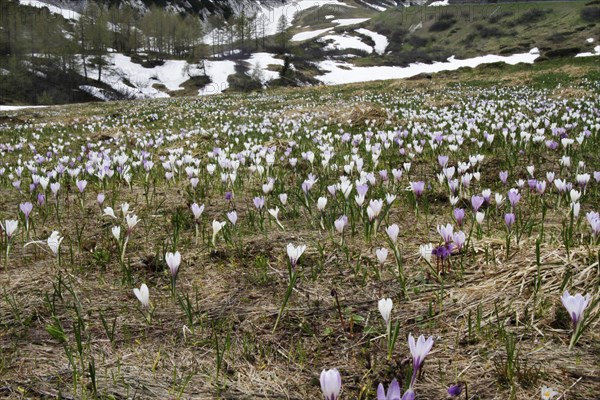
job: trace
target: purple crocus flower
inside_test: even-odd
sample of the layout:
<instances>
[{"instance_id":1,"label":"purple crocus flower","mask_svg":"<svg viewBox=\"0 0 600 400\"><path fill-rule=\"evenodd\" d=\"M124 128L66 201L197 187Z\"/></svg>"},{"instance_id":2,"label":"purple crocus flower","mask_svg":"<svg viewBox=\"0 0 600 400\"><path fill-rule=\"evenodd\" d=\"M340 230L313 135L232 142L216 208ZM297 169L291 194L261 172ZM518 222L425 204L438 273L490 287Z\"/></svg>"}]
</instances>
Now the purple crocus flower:
<instances>
[{"instance_id":1,"label":"purple crocus flower","mask_svg":"<svg viewBox=\"0 0 600 400\"><path fill-rule=\"evenodd\" d=\"M261 197L255 197L253 200L254 206L259 210L263 209L265 204L265 199L262 195Z\"/></svg>"},{"instance_id":2,"label":"purple crocus flower","mask_svg":"<svg viewBox=\"0 0 600 400\"><path fill-rule=\"evenodd\" d=\"M412 190L417 198L419 198L423 193L425 187L425 183L422 181L419 181L415 182L410 182L410 185Z\"/></svg>"},{"instance_id":3,"label":"purple crocus flower","mask_svg":"<svg viewBox=\"0 0 600 400\"><path fill-rule=\"evenodd\" d=\"M384 387L382 383L379 384L377 391L377 400L401 400L401 391L400 386L397 380L393 379L388 388L387 394Z\"/></svg>"},{"instance_id":4,"label":"purple crocus flower","mask_svg":"<svg viewBox=\"0 0 600 400\"><path fill-rule=\"evenodd\" d=\"M461 227L463 223L465 215L465 213L464 209L460 208L457 208L453 210L454 219L455 218L459 227Z\"/></svg>"},{"instance_id":5,"label":"purple crocus flower","mask_svg":"<svg viewBox=\"0 0 600 400\"><path fill-rule=\"evenodd\" d=\"M505 223L509 231L511 230L511 228L515 221L515 214L511 213L506 213L504 219L505 219Z\"/></svg>"},{"instance_id":6,"label":"purple crocus flower","mask_svg":"<svg viewBox=\"0 0 600 400\"><path fill-rule=\"evenodd\" d=\"M230 193L229 191L225 193L225 198L227 201L231 201L233 199L233 195L231 191Z\"/></svg>"},{"instance_id":7,"label":"purple crocus flower","mask_svg":"<svg viewBox=\"0 0 600 400\"><path fill-rule=\"evenodd\" d=\"M499 173L499 177L503 184L506 184L507 182L508 176L508 172L506 171L502 171Z\"/></svg>"},{"instance_id":8,"label":"purple crocus flower","mask_svg":"<svg viewBox=\"0 0 600 400\"><path fill-rule=\"evenodd\" d=\"M462 392L462 384L460 383L458 383L453 385L448 388L448 395L452 397L456 397L460 395Z\"/></svg>"},{"instance_id":9,"label":"purple crocus flower","mask_svg":"<svg viewBox=\"0 0 600 400\"><path fill-rule=\"evenodd\" d=\"M483 204L484 202L484 198L481 196L473 195L471 199L471 202L474 212L477 212Z\"/></svg>"},{"instance_id":10,"label":"purple crocus flower","mask_svg":"<svg viewBox=\"0 0 600 400\"><path fill-rule=\"evenodd\" d=\"M325 400L337 400L341 391L342 382L341 381L341 376L337 369L331 369L329 370L322 370L320 377L320 384Z\"/></svg>"},{"instance_id":11,"label":"purple crocus flower","mask_svg":"<svg viewBox=\"0 0 600 400\"><path fill-rule=\"evenodd\" d=\"M508 198L512 208L515 208L516 204L520 201L521 196L518 191L517 189L511 189L508 193Z\"/></svg>"},{"instance_id":12,"label":"purple crocus flower","mask_svg":"<svg viewBox=\"0 0 600 400\"><path fill-rule=\"evenodd\" d=\"M572 319L573 326L576 327L581 320L586 307L587 307L590 299L590 294L587 294L585 297L580 294L576 294L575 296L570 295L566 289L561 298L562 303L568 312Z\"/></svg>"},{"instance_id":13,"label":"purple crocus flower","mask_svg":"<svg viewBox=\"0 0 600 400\"><path fill-rule=\"evenodd\" d=\"M43 206L45 203L45 199L46 201L45 195L40 193L37 197L38 205Z\"/></svg>"},{"instance_id":14,"label":"purple crocus flower","mask_svg":"<svg viewBox=\"0 0 600 400\"><path fill-rule=\"evenodd\" d=\"M427 340L422 334L415 342L415 340L411 333L409 335L408 342L412 357L413 357L413 379L410 386L413 387L414 381L416 374L422 367L424 363L426 357L430 351L434 343L431 335Z\"/></svg>"},{"instance_id":15,"label":"purple crocus flower","mask_svg":"<svg viewBox=\"0 0 600 400\"><path fill-rule=\"evenodd\" d=\"M26 221L28 221L30 215L33 209L33 204L29 202L24 202L26 203L21 203L19 207L21 211L24 215Z\"/></svg>"},{"instance_id":16,"label":"purple crocus flower","mask_svg":"<svg viewBox=\"0 0 600 400\"><path fill-rule=\"evenodd\" d=\"M357 185L356 189L359 196L364 197L366 194L369 188L367 184L360 184L362 185Z\"/></svg>"},{"instance_id":17,"label":"purple crocus flower","mask_svg":"<svg viewBox=\"0 0 600 400\"><path fill-rule=\"evenodd\" d=\"M438 162L441 168L447 167L446 166L449 160L449 157L444 155L439 155L438 158Z\"/></svg>"}]
</instances>

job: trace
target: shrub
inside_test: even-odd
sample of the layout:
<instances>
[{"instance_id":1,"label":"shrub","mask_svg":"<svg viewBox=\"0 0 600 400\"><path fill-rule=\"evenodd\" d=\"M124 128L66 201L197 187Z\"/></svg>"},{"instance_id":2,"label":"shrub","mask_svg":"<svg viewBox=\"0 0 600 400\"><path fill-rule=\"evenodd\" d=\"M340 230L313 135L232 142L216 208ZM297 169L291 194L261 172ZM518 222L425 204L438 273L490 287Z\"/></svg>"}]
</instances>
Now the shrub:
<instances>
[{"instance_id":1,"label":"shrub","mask_svg":"<svg viewBox=\"0 0 600 400\"><path fill-rule=\"evenodd\" d=\"M600 7L586 7L581 10L581 11L580 15L581 19L587 22L598 22L600 19Z\"/></svg>"},{"instance_id":2,"label":"shrub","mask_svg":"<svg viewBox=\"0 0 600 400\"><path fill-rule=\"evenodd\" d=\"M519 24L529 24L537 22L545 18L546 14L550 13L552 10L535 8L529 10L519 17L516 21Z\"/></svg>"},{"instance_id":3,"label":"shrub","mask_svg":"<svg viewBox=\"0 0 600 400\"><path fill-rule=\"evenodd\" d=\"M429 28L430 33L431 32L439 32L444 31L448 29L454 25L456 21L454 18L441 18L433 23Z\"/></svg>"}]
</instances>

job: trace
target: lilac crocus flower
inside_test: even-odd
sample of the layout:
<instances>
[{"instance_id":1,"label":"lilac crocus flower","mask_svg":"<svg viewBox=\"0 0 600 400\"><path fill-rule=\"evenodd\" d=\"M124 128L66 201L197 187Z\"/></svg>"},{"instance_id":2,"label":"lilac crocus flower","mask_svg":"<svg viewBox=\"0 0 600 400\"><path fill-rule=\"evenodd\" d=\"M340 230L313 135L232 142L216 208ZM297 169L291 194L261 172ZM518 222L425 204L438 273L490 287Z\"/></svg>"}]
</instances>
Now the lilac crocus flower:
<instances>
[{"instance_id":1,"label":"lilac crocus flower","mask_svg":"<svg viewBox=\"0 0 600 400\"><path fill-rule=\"evenodd\" d=\"M459 227L461 227L463 223L465 215L465 213L464 209L460 208L457 208L453 210L453 214L456 220Z\"/></svg>"},{"instance_id":2,"label":"lilac crocus flower","mask_svg":"<svg viewBox=\"0 0 600 400\"><path fill-rule=\"evenodd\" d=\"M511 228L515 221L515 214L511 213L507 213L506 215L505 213L505 223L509 231L511 230Z\"/></svg>"},{"instance_id":3,"label":"lilac crocus flower","mask_svg":"<svg viewBox=\"0 0 600 400\"><path fill-rule=\"evenodd\" d=\"M438 158L438 162L440 166L440 167L445 168L449 160L449 157L444 155L439 155Z\"/></svg>"},{"instance_id":4,"label":"lilac crocus flower","mask_svg":"<svg viewBox=\"0 0 600 400\"><path fill-rule=\"evenodd\" d=\"M499 177L503 184L506 184L507 182L508 176L508 172L506 171L502 171L499 173Z\"/></svg>"},{"instance_id":5,"label":"lilac crocus flower","mask_svg":"<svg viewBox=\"0 0 600 400\"><path fill-rule=\"evenodd\" d=\"M393 379L388 388L387 394L384 387L382 383L379 384L377 391L377 400L401 400L401 391L400 386L397 380Z\"/></svg>"},{"instance_id":6,"label":"lilac crocus flower","mask_svg":"<svg viewBox=\"0 0 600 400\"><path fill-rule=\"evenodd\" d=\"M413 387L414 381L416 377L417 372L421 369L424 363L426 357L430 351L434 343L433 341L433 337L431 336L426 340L422 334L415 342L415 340L411 333L409 335L408 342L412 357L413 357L413 378L410 386Z\"/></svg>"},{"instance_id":7,"label":"lilac crocus flower","mask_svg":"<svg viewBox=\"0 0 600 400\"><path fill-rule=\"evenodd\" d=\"M511 189L508 193L508 198L512 208L515 208L516 204L520 201L521 196L518 191L517 189Z\"/></svg>"},{"instance_id":8,"label":"lilac crocus flower","mask_svg":"<svg viewBox=\"0 0 600 400\"><path fill-rule=\"evenodd\" d=\"M87 181L85 180L77 180L76 183L77 188L79 189L80 193L83 193L87 185Z\"/></svg>"},{"instance_id":9,"label":"lilac crocus flower","mask_svg":"<svg viewBox=\"0 0 600 400\"><path fill-rule=\"evenodd\" d=\"M417 198L419 198L423 193L425 187L425 183L422 181L419 181L415 182L410 182L411 189L414 193Z\"/></svg>"},{"instance_id":10,"label":"lilac crocus flower","mask_svg":"<svg viewBox=\"0 0 600 400\"><path fill-rule=\"evenodd\" d=\"M33 209L33 204L30 202L24 202L26 203L21 203L19 207L21 212L24 214L25 220L27 224L29 217Z\"/></svg>"},{"instance_id":11,"label":"lilac crocus flower","mask_svg":"<svg viewBox=\"0 0 600 400\"><path fill-rule=\"evenodd\" d=\"M329 370L322 370L320 377L320 384L325 400L337 400L341 391L342 382L341 381L341 375L337 369L331 369Z\"/></svg>"},{"instance_id":12,"label":"lilac crocus flower","mask_svg":"<svg viewBox=\"0 0 600 400\"><path fill-rule=\"evenodd\" d=\"M259 210L263 209L265 204L265 199L262 195L261 197L255 197L253 200L254 206Z\"/></svg>"},{"instance_id":13,"label":"lilac crocus flower","mask_svg":"<svg viewBox=\"0 0 600 400\"><path fill-rule=\"evenodd\" d=\"M471 199L471 202L474 212L477 212L483 204L484 202L484 198L480 196L474 195L473 195Z\"/></svg>"},{"instance_id":14,"label":"lilac crocus flower","mask_svg":"<svg viewBox=\"0 0 600 400\"><path fill-rule=\"evenodd\" d=\"M446 225L438 225L437 230L440 235L443 239L446 244L450 243L453 239L453 227L450 223Z\"/></svg>"},{"instance_id":15,"label":"lilac crocus flower","mask_svg":"<svg viewBox=\"0 0 600 400\"><path fill-rule=\"evenodd\" d=\"M572 319L573 326L576 327L582 319L585 308L587 307L590 299L590 295L588 293L585 297L580 294L576 294L575 296L570 295L566 289L561 298L562 303L568 312Z\"/></svg>"},{"instance_id":16,"label":"lilac crocus flower","mask_svg":"<svg viewBox=\"0 0 600 400\"><path fill-rule=\"evenodd\" d=\"M99 206L102 206L105 200L105 194L103 193L99 193L97 196L97 202Z\"/></svg>"}]
</instances>

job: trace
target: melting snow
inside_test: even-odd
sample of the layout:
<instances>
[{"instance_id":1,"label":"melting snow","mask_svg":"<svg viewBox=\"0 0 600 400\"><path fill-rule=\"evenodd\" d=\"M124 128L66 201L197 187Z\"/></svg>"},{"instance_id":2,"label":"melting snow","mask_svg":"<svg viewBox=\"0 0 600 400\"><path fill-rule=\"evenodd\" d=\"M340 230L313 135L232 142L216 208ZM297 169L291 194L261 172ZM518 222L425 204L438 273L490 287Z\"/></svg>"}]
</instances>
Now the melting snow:
<instances>
[{"instance_id":1,"label":"melting snow","mask_svg":"<svg viewBox=\"0 0 600 400\"><path fill-rule=\"evenodd\" d=\"M375 43L375 49L376 53L380 54L384 54L385 50L388 46L389 42L386 36L377 33L363 28L359 28L361 29L356 29L356 32L370 37Z\"/></svg>"},{"instance_id":2,"label":"melting snow","mask_svg":"<svg viewBox=\"0 0 600 400\"><path fill-rule=\"evenodd\" d=\"M575 57L582 57L599 56L600 54L600 45L594 47L593 52L586 52L577 54Z\"/></svg>"},{"instance_id":3,"label":"melting snow","mask_svg":"<svg viewBox=\"0 0 600 400\"><path fill-rule=\"evenodd\" d=\"M34 106L30 105L24 106L4 106L0 105L0 111L11 111L24 109L31 108L44 108L48 106Z\"/></svg>"},{"instance_id":4,"label":"melting snow","mask_svg":"<svg viewBox=\"0 0 600 400\"><path fill-rule=\"evenodd\" d=\"M349 18L347 19L335 19L331 21L339 26L344 26L355 25L366 21L370 19L371 18Z\"/></svg>"},{"instance_id":5,"label":"melting snow","mask_svg":"<svg viewBox=\"0 0 600 400\"><path fill-rule=\"evenodd\" d=\"M443 6L448 6L449 4L449 0L442 0L440 1L436 1L432 3L429 5L430 7Z\"/></svg>"},{"instance_id":6,"label":"melting snow","mask_svg":"<svg viewBox=\"0 0 600 400\"><path fill-rule=\"evenodd\" d=\"M36 0L19 0L19 4L29 6L40 8L44 8L44 7L48 8L51 13L56 14L60 14L66 19L78 20L81 16L80 14L74 11L62 8Z\"/></svg>"},{"instance_id":7,"label":"melting snow","mask_svg":"<svg viewBox=\"0 0 600 400\"><path fill-rule=\"evenodd\" d=\"M448 70L455 70L462 67L475 67L482 64L498 62L504 62L513 65L519 63L533 63L535 59L539 57L539 50L536 47L529 52L507 56L488 55L462 60L455 59L454 56L449 58L446 62L440 62L429 64L415 63L406 67L388 66L357 67L349 63L329 60L317 63L318 68L328 71L327 73L314 77L326 84L340 84L389 79L401 79L417 75L421 73L433 73Z\"/></svg>"},{"instance_id":8,"label":"melting snow","mask_svg":"<svg viewBox=\"0 0 600 400\"><path fill-rule=\"evenodd\" d=\"M373 48L363 42L357 37L350 36L343 34L345 35L328 35L323 37L318 41L323 42L333 40L333 43L328 44L325 48L325 50L338 50L349 49L349 48L361 50L371 53L373 52Z\"/></svg>"},{"instance_id":9,"label":"melting snow","mask_svg":"<svg viewBox=\"0 0 600 400\"><path fill-rule=\"evenodd\" d=\"M322 34L330 31L334 28L329 27L331 28L326 28L324 29L311 31L301 32L294 35L291 39L291 41L303 41L314 38L321 35Z\"/></svg>"}]
</instances>

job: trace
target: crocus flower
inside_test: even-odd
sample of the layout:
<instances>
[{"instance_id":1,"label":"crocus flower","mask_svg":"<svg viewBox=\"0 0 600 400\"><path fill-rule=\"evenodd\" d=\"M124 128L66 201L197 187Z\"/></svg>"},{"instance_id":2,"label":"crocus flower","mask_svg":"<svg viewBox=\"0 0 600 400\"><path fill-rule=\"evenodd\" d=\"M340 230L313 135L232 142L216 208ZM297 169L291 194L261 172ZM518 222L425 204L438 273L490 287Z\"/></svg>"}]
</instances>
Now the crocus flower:
<instances>
[{"instance_id":1,"label":"crocus flower","mask_svg":"<svg viewBox=\"0 0 600 400\"><path fill-rule=\"evenodd\" d=\"M511 213L506 213L504 219L505 219L505 223L509 232L511 229L511 228L515 221L515 214Z\"/></svg>"},{"instance_id":2,"label":"crocus flower","mask_svg":"<svg viewBox=\"0 0 600 400\"><path fill-rule=\"evenodd\" d=\"M481 196L472 195L471 202L474 212L477 212L484 202L484 198Z\"/></svg>"},{"instance_id":3,"label":"crocus flower","mask_svg":"<svg viewBox=\"0 0 600 400\"><path fill-rule=\"evenodd\" d=\"M255 197L253 200L254 205L257 210L260 210L264 208L265 200L266 199L262 196L260 197Z\"/></svg>"},{"instance_id":4,"label":"crocus flower","mask_svg":"<svg viewBox=\"0 0 600 400\"><path fill-rule=\"evenodd\" d=\"M392 224L386 228L386 232L391 242L395 244L397 241L397 240L399 233L399 228L397 224Z\"/></svg>"},{"instance_id":5,"label":"crocus flower","mask_svg":"<svg viewBox=\"0 0 600 400\"><path fill-rule=\"evenodd\" d=\"M521 197L517 189L510 189L510 190L508 193L508 199L510 203L512 208L514 208L519 201Z\"/></svg>"},{"instance_id":6,"label":"crocus flower","mask_svg":"<svg viewBox=\"0 0 600 400\"><path fill-rule=\"evenodd\" d=\"M348 222L348 220L347 216L343 215L336 220L334 221L334 225L337 232L341 234L343 233L344 229Z\"/></svg>"},{"instance_id":7,"label":"crocus flower","mask_svg":"<svg viewBox=\"0 0 600 400\"><path fill-rule=\"evenodd\" d=\"M97 196L97 202L99 206L102 206L105 200L105 194L103 193L99 193Z\"/></svg>"},{"instance_id":8,"label":"crocus flower","mask_svg":"<svg viewBox=\"0 0 600 400\"><path fill-rule=\"evenodd\" d=\"M453 214L456 220L459 227L462 226L464 220L465 214L465 213L464 209L460 208L457 208L453 210Z\"/></svg>"},{"instance_id":9,"label":"crocus flower","mask_svg":"<svg viewBox=\"0 0 600 400\"><path fill-rule=\"evenodd\" d=\"M476 222L480 225L482 224L485 217L485 213L480 211L476 213Z\"/></svg>"},{"instance_id":10,"label":"crocus flower","mask_svg":"<svg viewBox=\"0 0 600 400\"><path fill-rule=\"evenodd\" d=\"M119 242L120 240L120 236L121 230L120 226L113 226L111 230L112 232L113 237Z\"/></svg>"},{"instance_id":11,"label":"crocus flower","mask_svg":"<svg viewBox=\"0 0 600 400\"><path fill-rule=\"evenodd\" d=\"M299 259L302 255L306 249L307 245L300 245L296 247L290 243L287 246L287 254L289 258L290 262L293 268L294 267L296 266Z\"/></svg>"},{"instance_id":12,"label":"crocus flower","mask_svg":"<svg viewBox=\"0 0 600 400\"><path fill-rule=\"evenodd\" d=\"M380 299L378 303L378 308L380 313L386 324L387 325L389 324L391 312L393 306L393 302L392 299L388 298L383 298L385 299Z\"/></svg>"},{"instance_id":13,"label":"crocus flower","mask_svg":"<svg viewBox=\"0 0 600 400\"><path fill-rule=\"evenodd\" d=\"M400 386L397 380L393 379L388 388L387 395L386 393L383 384L380 383L377 390L377 400L401 400L401 391Z\"/></svg>"},{"instance_id":14,"label":"crocus flower","mask_svg":"<svg viewBox=\"0 0 600 400\"><path fill-rule=\"evenodd\" d=\"M422 181L418 181L416 182L410 182L411 189L415 195L417 199L423 194L425 186L425 183Z\"/></svg>"},{"instance_id":15,"label":"crocus flower","mask_svg":"<svg viewBox=\"0 0 600 400\"><path fill-rule=\"evenodd\" d=\"M384 264L386 259L387 259L388 254L388 250L384 247L383 247L376 250L376 256L378 260L378 262L382 265Z\"/></svg>"},{"instance_id":16,"label":"crocus flower","mask_svg":"<svg viewBox=\"0 0 600 400\"><path fill-rule=\"evenodd\" d=\"M238 218L237 213L234 209L233 211L226 213L227 217L231 223L231 224L235 226Z\"/></svg>"},{"instance_id":17,"label":"crocus flower","mask_svg":"<svg viewBox=\"0 0 600 400\"><path fill-rule=\"evenodd\" d=\"M128 234L130 234L133 229L137 224L139 221L138 217L135 215L133 215L127 214L126 217L125 217L128 228Z\"/></svg>"},{"instance_id":18,"label":"crocus flower","mask_svg":"<svg viewBox=\"0 0 600 400\"><path fill-rule=\"evenodd\" d=\"M423 245L420 245L420 255L429 263L431 263L431 258L433 249L433 245L431 243Z\"/></svg>"},{"instance_id":19,"label":"crocus flower","mask_svg":"<svg viewBox=\"0 0 600 400\"><path fill-rule=\"evenodd\" d=\"M26 221L28 221L30 215L33 209L33 204L30 202L24 202L26 203L21 203L19 207L21 212L23 213Z\"/></svg>"},{"instance_id":20,"label":"crocus flower","mask_svg":"<svg viewBox=\"0 0 600 400\"><path fill-rule=\"evenodd\" d=\"M449 396L454 397L455 397L459 396L462 392L462 384L461 386L460 382L449 387L447 391Z\"/></svg>"},{"instance_id":21,"label":"crocus flower","mask_svg":"<svg viewBox=\"0 0 600 400\"><path fill-rule=\"evenodd\" d=\"M149 290L146 284L142 284L140 288L134 288L133 291L135 295L144 307L148 307L149 305Z\"/></svg>"},{"instance_id":22,"label":"crocus flower","mask_svg":"<svg viewBox=\"0 0 600 400\"><path fill-rule=\"evenodd\" d=\"M65 237L61 237L58 231L53 231L50 236L47 240L47 244L53 254L57 255L58 254L60 245L64 238Z\"/></svg>"},{"instance_id":23,"label":"crocus flower","mask_svg":"<svg viewBox=\"0 0 600 400\"><path fill-rule=\"evenodd\" d=\"M197 203L193 203L191 206L191 209L194 216L194 219L197 220L199 219L203 212L205 207L203 203L200 207Z\"/></svg>"},{"instance_id":24,"label":"crocus flower","mask_svg":"<svg viewBox=\"0 0 600 400\"><path fill-rule=\"evenodd\" d=\"M213 219L212 226L213 233L212 238L212 243L214 247L216 242L216 237L217 235L226 224L226 222L221 222L214 220Z\"/></svg>"},{"instance_id":25,"label":"crocus flower","mask_svg":"<svg viewBox=\"0 0 600 400\"><path fill-rule=\"evenodd\" d=\"M580 294L576 294L575 296L570 295L566 289L561 298L562 303L568 312L572 319L573 326L576 327L582 319L585 308L587 307L590 299L590 295L588 293L585 297Z\"/></svg>"},{"instance_id":26,"label":"crocus flower","mask_svg":"<svg viewBox=\"0 0 600 400\"><path fill-rule=\"evenodd\" d=\"M337 369L332 369L328 370L322 370L320 377L320 383L321 387L325 400L337 400L341 391L342 382L341 381L341 376Z\"/></svg>"},{"instance_id":27,"label":"crocus flower","mask_svg":"<svg viewBox=\"0 0 600 400\"><path fill-rule=\"evenodd\" d=\"M286 205L288 196L287 195L286 193L281 193L279 196L279 198L280 202L284 205Z\"/></svg>"},{"instance_id":28,"label":"crocus flower","mask_svg":"<svg viewBox=\"0 0 600 400\"><path fill-rule=\"evenodd\" d=\"M0 222L0 224L5 232L6 235L9 241L10 241L16 232L18 228L18 220L5 220L5 222L3 226Z\"/></svg>"},{"instance_id":29,"label":"crocus flower","mask_svg":"<svg viewBox=\"0 0 600 400\"><path fill-rule=\"evenodd\" d=\"M499 177L503 184L505 184L507 183L508 175L508 171L502 171L499 173Z\"/></svg>"},{"instance_id":30,"label":"crocus flower","mask_svg":"<svg viewBox=\"0 0 600 400\"><path fill-rule=\"evenodd\" d=\"M544 385L541 390L541 399L544 400L549 400L553 398L557 395L560 394L552 388Z\"/></svg>"},{"instance_id":31,"label":"crocus flower","mask_svg":"<svg viewBox=\"0 0 600 400\"><path fill-rule=\"evenodd\" d=\"M325 197L320 197L317 201L317 207L318 211L323 212L327 204L327 198Z\"/></svg>"},{"instance_id":32,"label":"crocus flower","mask_svg":"<svg viewBox=\"0 0 600 400\"><path fill-rule=\"evenodd\" d=\"M431 335L426 341L425 336L421 335L416 342L411 332L409 335L408 342L412 357L413 357L413 375L422 368L424 361L426 357L430 351L433 345L433 338Z\"/></svg>"},{"instance_id":33,"label":"crocus flower","mask_svg":"<svg viewBox=\"0 0 600 400\"><path fill-rule=\"evenodd\" d=\"M87 185L87 181L85 180L77 180L76 183L77 188L79 189L80 193L83 193Z\"/></svg>"},{"instance_id":34,"label":"crocus flower","mask_svg":"<svg viewBox=\"0 0 600 400\"><path fill-rule=\"evenodd\" d=\"M181 255L177 250L175 253L169 252L167 252L165 256L165 260L169 268L171 275L172 278L175 279L178 273L178 271L181 261Z\"/></svg>"},{"instance_id":35,"label":"crocus flower","mask_svg":"<svg viewBox=\"0 0 600 400\"><path fill-rule=\"evenodd\" d=\"M453 227L450 223L446 225L438 225L437 230L440 235L446 244L450 243L453 239Z\"/></svg>"},{"instance_id":36,"label":"crocus flower","mask_svg":"<svg viewBox=\"0 0 600 400\"><path fill-rule=\"evenodd\" d=\"M103 211L103 216L109 216L116 219L117 218L112 207L106 207Z\"/></svg>"}]
</instances>

